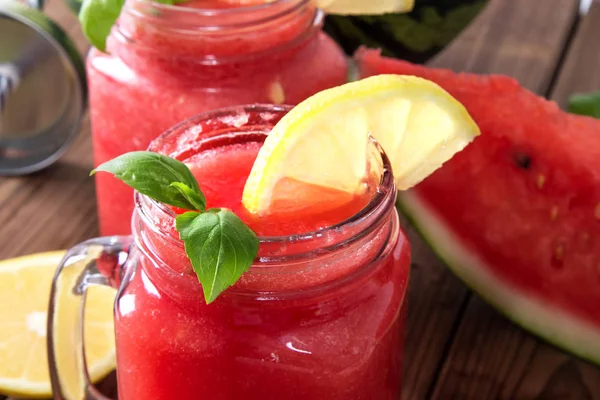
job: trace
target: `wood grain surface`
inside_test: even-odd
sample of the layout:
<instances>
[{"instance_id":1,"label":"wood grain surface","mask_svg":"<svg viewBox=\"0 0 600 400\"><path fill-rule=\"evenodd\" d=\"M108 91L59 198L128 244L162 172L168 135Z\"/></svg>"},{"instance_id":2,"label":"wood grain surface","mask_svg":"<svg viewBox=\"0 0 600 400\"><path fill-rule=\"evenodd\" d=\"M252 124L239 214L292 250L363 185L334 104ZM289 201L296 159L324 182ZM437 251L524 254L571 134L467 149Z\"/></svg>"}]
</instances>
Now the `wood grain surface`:
<instances>
[{"instance_id":1,"label":"wood grain surface","mask_svg":"<svg viewBox=\"0 0 600 400\"><path fill-rule=\"evenodd\" d=\"M592 6L588 14L582 21L577 28L575 36L566 52L566 59L561 69L555 86L551 94L551 98L556 101L564 108L570 95L579 92L583 92L600 91L600 1L596 1Z\"/></svg>"},{"instance_id":2,"label":"wood grain surface","mask_svg":"<svg viewBox=\"0 0 600 400\"><path fill-rule=\"evenodd\" d=\"M600 369L573 358L547 345L513 325L477 297L448 272L418 236L405 223L413 245L414 258L411 282L403 396L405 400L438 399L483 400L487 399L554 400L570 399L577 400L600 399ZM562 105L572 92L600 89L600 23L600 4L596 3L580 24L578 17L579 0L490 0L490 4L478 19L431 64L437 66L480 73L501 73L515 77L526 87L542 95L550 95ZM84 119L81 134L67 153L58 163L42 172L25 177L0 178L0 259L41 251L65 248L97 234L93 180L87 176L92 166L92 151L87 118ZM85 54L88 45L82 35L77 21L61 0L48 0L46 13L61 24ZM105 383L109 391L114 389L114 376Z\"/></svg>"}]
</instances>

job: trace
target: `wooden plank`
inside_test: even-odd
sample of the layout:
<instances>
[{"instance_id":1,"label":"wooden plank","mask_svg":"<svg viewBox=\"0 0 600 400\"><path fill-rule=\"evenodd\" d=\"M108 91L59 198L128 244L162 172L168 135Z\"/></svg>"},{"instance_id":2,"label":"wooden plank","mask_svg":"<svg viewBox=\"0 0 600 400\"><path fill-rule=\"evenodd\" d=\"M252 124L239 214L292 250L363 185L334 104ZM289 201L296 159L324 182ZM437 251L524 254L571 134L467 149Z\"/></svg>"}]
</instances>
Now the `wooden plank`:
<instances>
[{"instance_id":1,"label":"wooden plank","mask_svg":"<svg viewBox=\"0 0 600 400\"><path fill-rule=\"evenodd\" d=\"M84 129L81 135L62 159L50 168L37 174L16 178L18 185L8 184L0 185L0 199L4 199L0 205L0 259L41 251L52 250L69 247L86 238L96 235L97 228L93 179L88 176L91 169L91 143L88 129ZM87 118L83 123L87 126Z\"/></svg>"},{"instance_id":2,"label":"wooden plank","mask_svg":"<svg viewBox=\"0 0 600 400\"><path fill-rule=\"evenodd\" d=\"M436 388L432 398L436 400L467 399L527 399L548 400L552 399L577 400L600 399L600 370L584 362L575 359L538 340L500 315L476 295L470 301Z\"/></svg>"},{"instance_id":3,"label":"wooden plank","mask_svg":"<svg viewBox=\"0 0 600 400\"><path fill-rule=\"evenodd\" d=\"M545 94L557 66L562 52L576 20L579 2L575 0L546 0L542 8L537 0L491 0L486 8L473 24L431 64L435 66L450 68L457 71L506 74L515 77L526 87L539 93ZM469 292L431 253L427 245L409 227L408 231L413 249L413 266L409 296L409 304L406 361L403 395L403 399L418 400L427 398L435 385L441 367L469 297ZM469 381L478 379L476 373L470 372L460 376L460 382L468 385ZM450 392L442 386L436 393L439 399L447 399ZM493 341L481 345L494 346ZM494 310L488 310L489 315L495 315Z\"/></svg>"},{"instance_id":4,"label":"wooden plank","mask_svg":"<svg viewBox=\"0 0 600 400\"><path fill-rule=\"evenodd\" d=\"M568 355L541 341L515 326L497 313L477 296L472 296L446 362L433 399L452 399L547 399L584 400L600 398L600 369ZM600 90L600 55L597 50L597 42L600 37L600 4L596 3L578 27L558 77L556 86L552 93L552 98L563 105L570 94L576 91Z\"/></svg>"},{"instance_id":5,"label":"wooden plank","mask_svg":"<svg viewBox=\"0 0 600 400\"><path fill-rule=\"evenodd\" d=\"M576 36L567 54L564 65L558 77L556 85L552 93L552 99L556 101L565 109L569 95L578 92L600 91L600 54L598 42L600 39L600 3L596 2L592 6L576 32Z\"/></svg>"},{"instance_id":6,"label":"wooden plank","mask_svg":"<svg viewBox=\"0 0 600 400\"><path fill-rule=\"evenodd\" d=\"M485 74L496 73L508 75L518 79L523 86L535 92L544 93L550 82L578 15L579 0L545 0L542 7L537 0L508 0L504 1L490 0L486 10L471 26L434 61L432 65L450 68L456 71L466 71Z\"/></svg>"}]
</instances>

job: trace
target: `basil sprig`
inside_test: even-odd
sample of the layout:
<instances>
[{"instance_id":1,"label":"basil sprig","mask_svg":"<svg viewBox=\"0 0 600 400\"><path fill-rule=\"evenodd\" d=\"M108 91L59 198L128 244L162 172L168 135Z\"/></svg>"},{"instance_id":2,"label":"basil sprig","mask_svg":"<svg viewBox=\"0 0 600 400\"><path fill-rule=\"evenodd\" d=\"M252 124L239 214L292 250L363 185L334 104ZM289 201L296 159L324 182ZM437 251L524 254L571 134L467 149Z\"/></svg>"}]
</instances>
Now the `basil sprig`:
<instances>
[{"instance_id":1,"label":"basil sprig","mask_svg":"<svg viewBox=\"0 0 600 400\"><path fill-rule=\"evenodd\" d=\"M176 228L184 245L186 253L199 280L202 285L206 302L211 303L225 290L237 282L243 273L249 269L258 252L259 241L254 232L242 222L240 218L228 209L218 208L206 209L206 200L195 178L187 166L181 162L170 157L147 151L139 151L127 153L102 164L92 171L92 175L97 172L108 172L139 192L165 204L190 210L176 217Z\"/></svg>"}]
</instances>

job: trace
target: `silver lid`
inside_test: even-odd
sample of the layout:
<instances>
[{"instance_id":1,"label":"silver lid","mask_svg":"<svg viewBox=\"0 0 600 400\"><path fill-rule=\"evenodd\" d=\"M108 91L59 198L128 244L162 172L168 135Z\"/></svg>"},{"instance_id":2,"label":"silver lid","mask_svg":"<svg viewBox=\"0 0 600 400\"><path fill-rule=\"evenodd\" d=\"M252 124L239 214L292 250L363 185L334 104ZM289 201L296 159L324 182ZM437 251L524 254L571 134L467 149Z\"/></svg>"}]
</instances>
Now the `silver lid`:
<instances>
[{"instance_id":1,"label":"silver lid","mask_svg":"<svg viewBox=\"0 0 600 400\"><path fill-rule=\"evenodd\" d=\"M84 63L76 48L61 28L39 11L13 0L0 0L0 75L0 175L17 175L37 171L51 164L62 154L79 131L81 118L85 110L87 94Z\"/></svg>"}]
</instances>

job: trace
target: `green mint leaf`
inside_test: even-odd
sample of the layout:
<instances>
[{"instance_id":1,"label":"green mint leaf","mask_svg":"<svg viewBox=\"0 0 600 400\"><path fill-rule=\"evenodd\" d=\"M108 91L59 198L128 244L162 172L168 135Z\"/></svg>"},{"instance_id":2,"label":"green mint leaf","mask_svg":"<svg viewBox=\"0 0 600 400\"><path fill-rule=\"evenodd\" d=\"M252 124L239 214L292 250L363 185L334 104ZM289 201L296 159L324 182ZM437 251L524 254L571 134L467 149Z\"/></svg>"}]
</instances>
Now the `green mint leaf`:
<instances>
[{"instance_id":1,"label":"green mint leaf","mask_svg":"<svg viewBox=\"0 0 600 400\"><path fill-rule=\"evenodd\" d=\"M206 208L206 199L204 195L201 191L195 190L191 188L187 185L183 183L179 182L173 182L170 186L176 189L194 206L193 210L204 211Z\"/></svg>"},{"instance_id":2,"label":"green mint leaf","mask_svg":"<svg viewBox=\"0 0 600 400\"><path fill-rule=\"evenodd\" d=\"M187 166L181 162L170 157L147 151L139 151L127 153L102 164L92 171L92 175L97 172L108 172L139 192L163 203L189 210L204 211L206 202L204 197L195 178Z\"/></svg>"},{"instance_id":3,"label":"green mint leaf","mask_svg":"<svg viewBox=\"0 0 600 400\"><path fill-rule=\"evenodd\" d=\"M83 0L79 12L79 20L81 24L83 32L93 46L102 51L106 51L106 40L110 33L112 27L115 23L121 12L125 0ZM154 0L160 3L170 5L182 3L188 0Z\"/></svg>"},{"instance_id":4,"label":"green mint leaf","mask_svg":"<svg viewBox=\"0 0 600 400\"><path fill-rule=\"evenodd\" d=\"M248 227L231 211L224 209L210 209L205 213L187 212L176 217L176 227L184 244L185 249L199 280L202 285L206 302L210 303L215 300L218 295L237 281L243 273L249 269L258 252L259 241L253 231Z\"/></svg>"},{"instance_id":5,"label":"green mint leaf","mask_svg":"<svg viewBox=\"0 0 600 400\"><path fill-rule=\"evenodd\" d=\"M170 157L147 151L139 151L124 154L97 167L91 174L98 172L109 172L137 191L160 202L194 211L189 211L176 217L176 227L184 244L186 253L203 288L205 298L207 303L214 301L219 294L234 284L250 267L258 252L259 241L253 231L247 226L231 210L214 208L206 211L206 199L193 175L187 166L181 162Z\"/></svg>"},{"instance_id":6,"label":"green mint leaf","mask_svg":"<svg viewBox=\"0 0 600 400\"><path fill-rule=\"evenodd\" d=\"M596 118L600 118L600 92L594 92L596 93L582 94L578 94L574 95L569 98L568 107L568 111L575 114L590 116Z\"/></svg>"},{"instance_id":7,"label":"green mint leaf","mask_svg":"<svg viewBox=\"0 0 600 400\"><path fill-rule=\"evenodd\" d=\"M81 24L83 32L93 46L105 52L106 40L112 27L119 16L125 0L83 0L79 14L79 20Z\"/></svg>"}]
</instances>

